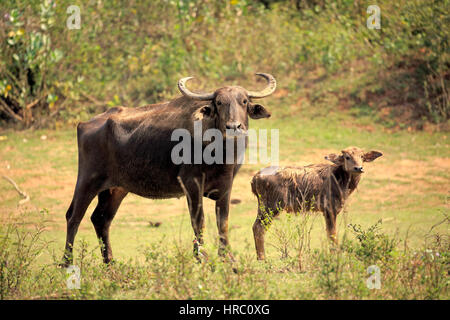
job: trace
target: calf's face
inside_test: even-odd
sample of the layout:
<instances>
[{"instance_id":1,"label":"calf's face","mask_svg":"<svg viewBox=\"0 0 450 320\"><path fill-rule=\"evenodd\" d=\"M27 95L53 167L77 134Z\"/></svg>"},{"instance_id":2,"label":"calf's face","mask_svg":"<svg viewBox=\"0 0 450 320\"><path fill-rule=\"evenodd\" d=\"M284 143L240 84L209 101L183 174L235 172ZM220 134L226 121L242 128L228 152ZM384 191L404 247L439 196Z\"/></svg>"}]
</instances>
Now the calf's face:
<instances>
[{"instance_id":1,"label":"calf's face","mask_svg":"<svg viewBox=\"0 0 450 320\"><path fill-rule=\"evenodd\" d=\"M340 155L332 154L326 155L325 159L329 160L337 165L342 166L344 170L351 174L360 174L364 172L363 162L370 162L383 155L381 152L375 151L365 152L361 149L356 147L349 147L343 150L342 150Z\"/></svg>"}]
</instances>

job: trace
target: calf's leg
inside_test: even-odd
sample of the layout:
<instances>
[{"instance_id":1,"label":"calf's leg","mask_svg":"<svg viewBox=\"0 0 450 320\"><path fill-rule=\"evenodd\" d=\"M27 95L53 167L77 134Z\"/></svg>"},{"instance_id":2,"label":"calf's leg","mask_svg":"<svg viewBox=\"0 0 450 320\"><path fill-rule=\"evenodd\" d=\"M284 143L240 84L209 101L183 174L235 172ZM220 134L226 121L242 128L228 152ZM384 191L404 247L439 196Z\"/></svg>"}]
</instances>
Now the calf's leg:
<instances>
[{"instance_id":1,"label":"calf's leg","mask_svg":"<svg viewBox=\"0 0 450 320\"><path fill-rule=\"evenodd\" d=\"M327 233L329 238L334 244L338 244L337 233L336 226L336 222L337 214L331 211L326 210L324 213L325 220L326 224Z\"/></svg>"},{"instance_id":2,"label":"calf's leg","mask_svg":"<svg viewBox=\"0 0 450 320\"><path fill-rule=\"evenodd\" d=\"M199 260L200 248L204 242L203 238L204 226L205 228L204 220L203 201L201 192L194 192L196 191L190 193L190 197L191 199L189 204L190 208L191 224L193 228L195 237L193 249L194 255Z\"/></svg>"},{"instance_id":3,"label":"calf's leg","mask_svg":"<svg viewBox=\"0 0 450 320\"><path fill-rule=\"evenodd\" d=\"M255 245L258 260L264 260L265 258L264 238L265 234L265 228L258 216L253 225L253 230Z\"/></svg>"},{"instance_id":4,"label":"calf's leg","mask_svg":"<svg viewBox=\"0 0 450 320\"><path fill-rule=\"evenodd\" d=\"M276 208L272 208L262 207L260 202L258 199L258 214L256 219L253 225L253 231L256 251L258 260L264 260L265 256L264 239L266 230L269 228L273 220L273 218L279 214L279 210Z\"/></svg>"}]
</instances>

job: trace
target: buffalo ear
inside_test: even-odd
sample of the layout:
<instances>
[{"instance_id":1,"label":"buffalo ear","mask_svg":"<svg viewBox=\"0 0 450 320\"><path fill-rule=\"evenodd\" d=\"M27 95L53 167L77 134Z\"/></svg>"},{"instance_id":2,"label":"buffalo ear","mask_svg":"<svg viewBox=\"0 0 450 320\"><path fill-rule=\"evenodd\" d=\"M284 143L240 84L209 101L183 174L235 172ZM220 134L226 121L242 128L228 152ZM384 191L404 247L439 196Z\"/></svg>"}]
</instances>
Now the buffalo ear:
<instances>
[{"instance_id":1,"label":"buffalo ear","mask_svg":"<svg viewBox=\"0 0 450 320\"><path fill-rule=\"evenodd\" d=\"M381 152L375 151L371 151L366 153L363 155L363 161L365 162L369 162L373 161L377 158L383 155Z\"/></svg>"},{"instance_id":2,"label":"buffalo ear","mask_svg":"<svg viewBox=\"0 0 450 320\"><path fill-rule=\"evenodd\" d=\"M214 112L213 106L209 105L206 105L201 107L194 112L193 116L195 120L201 120L206 117L212 117L213 115L213 110Z\"/></svg>"},{"instance_id":3,"label":"buffalo ear","mask_svg":"<svg viewBox=\"0 0 450 320\"><path fill-rule=\"evenodd\" d=\"M342 165L343 163L343 156L341 155L337 156L339 155L334 154L330 154L324 157L327 160L332 162L337 165Z\"/></svg>"},{"instance_id":4,"label":"buffalo ear","mask_svg":"<svg viewBox=\"0 0 450 320\"><path fill-rule=\"evenodd\" d=\"M248 106L248 113L251 119L269 118L271 116L270 112L268 112L265 108L265 107L260 104L253 104L249 103Z\"/></svg>"}]
</instances>

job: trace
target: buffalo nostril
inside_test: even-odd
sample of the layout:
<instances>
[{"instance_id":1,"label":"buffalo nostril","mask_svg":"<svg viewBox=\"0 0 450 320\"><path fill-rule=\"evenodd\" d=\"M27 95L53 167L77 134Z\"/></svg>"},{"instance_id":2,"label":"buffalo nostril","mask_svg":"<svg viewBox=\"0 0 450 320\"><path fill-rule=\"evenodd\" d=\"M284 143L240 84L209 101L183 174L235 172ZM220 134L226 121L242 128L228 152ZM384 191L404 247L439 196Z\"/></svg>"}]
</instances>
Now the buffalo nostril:
<instances>
[{"instance_id":1,"label":"buffalo nostril","mask_svg":"<svg viewBox=\"0 0 450 320\"><path fill-rule=\"evenodd\" d=\"M226 125L226 129L231 129L236 130L241 128L241 124L236 122L232 122L234 123L227 123Z\"/></svg>"}]
</instances>

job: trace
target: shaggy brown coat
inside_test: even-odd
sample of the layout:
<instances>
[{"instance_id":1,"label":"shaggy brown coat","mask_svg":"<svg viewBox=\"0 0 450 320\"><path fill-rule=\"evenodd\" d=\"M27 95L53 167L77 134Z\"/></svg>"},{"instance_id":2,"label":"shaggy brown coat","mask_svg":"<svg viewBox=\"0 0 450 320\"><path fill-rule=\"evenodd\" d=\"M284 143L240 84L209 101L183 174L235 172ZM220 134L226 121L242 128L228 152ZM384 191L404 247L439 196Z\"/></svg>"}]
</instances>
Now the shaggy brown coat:
<instances>
[{"instance_id":1,"label":"shaggy brown coat","mask_svg":"<svg viewBox=\"0 0 450 320\"><path fill-rule=\"evenodd\" d=\"M343 207L346 200L357 187L363 170L361 163L365 161L372 161L377 157L381 156L381 153L374 151L364 154L360 148L350 147L343 150L340 156L332 154L325 158L333 162L329 164L314 164L302 167L294 167L290 166L281 168L269 167L262 170L254 176L251 183L252 191L258 198L258 214L253 229L258 259L264 259L264 232L270 226L272 219L282 211L297 213L311 211L320 211L324 213L328 235L331 240L336 242L336 217Z\"/></svg>"}]
</instances>

